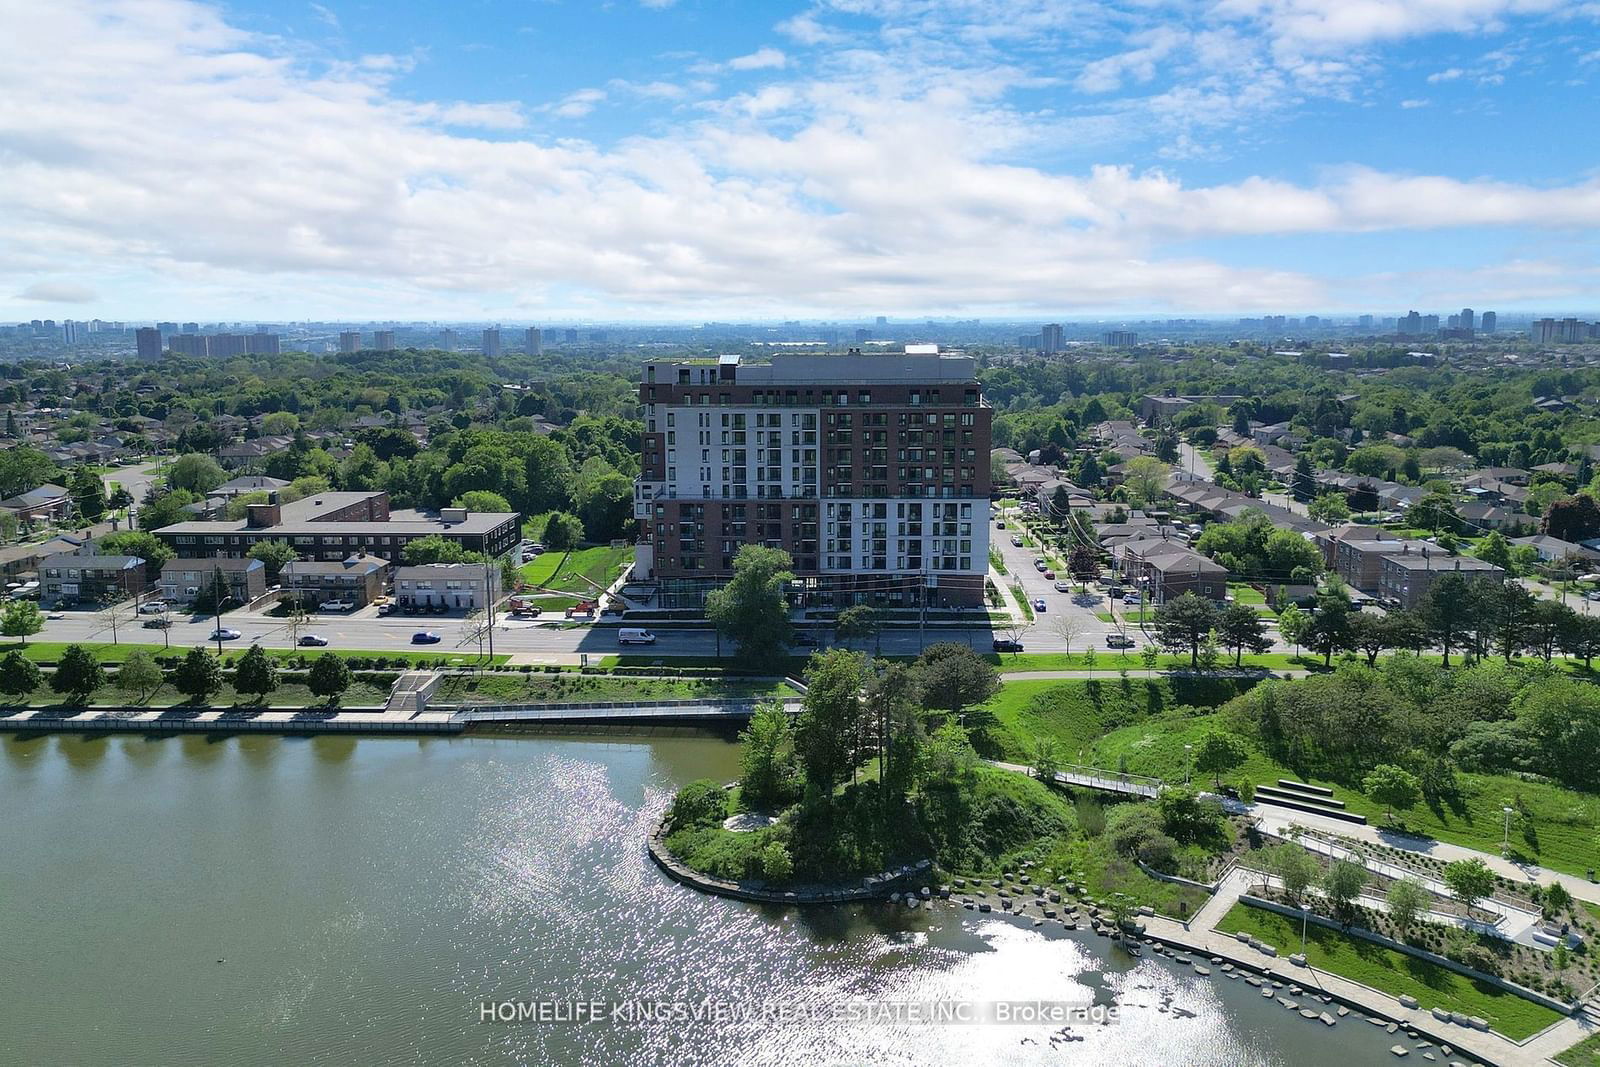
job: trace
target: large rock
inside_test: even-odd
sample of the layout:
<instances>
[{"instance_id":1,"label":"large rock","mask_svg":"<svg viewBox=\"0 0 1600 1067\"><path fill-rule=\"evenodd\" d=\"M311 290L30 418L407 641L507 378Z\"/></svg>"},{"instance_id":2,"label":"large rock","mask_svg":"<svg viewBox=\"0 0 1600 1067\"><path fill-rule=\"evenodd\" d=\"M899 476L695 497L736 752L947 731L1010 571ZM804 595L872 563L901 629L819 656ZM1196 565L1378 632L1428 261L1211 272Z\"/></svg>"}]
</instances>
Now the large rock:
<instances>
[{"instance_id":1,"label":"large rock","mask_svg":"<svg viewBox=\"0 0 1600 1067\"><path fill-rule=\"evenodd\" d=\"M1398 998L1399 1003L1404 1007L1410 1009L1417 1009L1421 1006L1415 997L1408 995L1400 995Z\"/></svg>"}]
</instances>

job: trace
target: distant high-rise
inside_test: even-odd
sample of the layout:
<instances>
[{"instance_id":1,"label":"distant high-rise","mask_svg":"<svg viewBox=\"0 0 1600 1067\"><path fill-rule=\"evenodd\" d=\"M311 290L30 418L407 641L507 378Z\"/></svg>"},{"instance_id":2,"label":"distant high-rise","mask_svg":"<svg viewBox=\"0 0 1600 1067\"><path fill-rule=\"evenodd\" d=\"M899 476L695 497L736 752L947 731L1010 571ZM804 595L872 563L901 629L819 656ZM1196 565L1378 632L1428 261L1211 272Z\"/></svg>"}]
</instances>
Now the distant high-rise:
<instances>
[{"instance_id":1,"label":"distant high-rise","mask_svg":"<svg viewBox=\"0 0 1600 1067\"><path fill-rule=\"evenodd\" d=\"M1358 317L1358 328L1364 331L1369 331L1373 328L1374 318L1371 314L1364 314Z\"/></svg>"},{"instance_id":2,"label":"distant high-rise","mask_svg":"<svg viewBox=\"0 0 1600 1067\"><path fill-rule=\"evenodd\" d=\"M1440 319L1437 314L1421 316L1421 332L1426 335L1436 334L1440 326Z\"/></svg>"},{"instance_id":3,"label":"distant high-rise","mask_svg":"<svg viewBox=\"0 0 1600 1067\"><path fill-rule=\"evenodd\" d=\"M353 353L361 350L361 333L357 331L344 331L339 334L339 352L344 353Z\"/></svg>"},{"instance_id":4,"label":"distant high-rise","mask_svg":"<svg viewBox=\"0 0 1600 1067\"><path fill-rule=\"evenodd\" d=\"M62 324L62 339L64 343L69 345L78 343L80 339L80 324L72 320L64 320Z\"/></svg>"},{"instance_id":5,"label":"distant high-rise","mask_svg":"<svg viewBox=\"0 0 1600 1067\"><path fill-rule=\"evenodd\" d=\"M525 332L525 350L528 355L542 355L542 331L536 327L528 327Z\"/></svg>"},{"instance_id":6,"label":"distant high-rise","mask_svg":"<svg viewBox=\"0 0 1600 1067\"><path fill-rule=\"evenodd\" d=\"M373 349L380 351L391 351L396 348L395 339L395 332L391 330L379 330L374 333Z\"/></svg>"},{"instance_id":7,"label":"distant high-rise","mask_svg":"<svg viewBox=\"0 0 1600 1067\"><path fill-rule=\"evenodd\" d=\"M1102 344L1108 347L1124 348L1136 346L1138 342L1138 334L1130 331L1108 331L1102 334Z\"/></svg>"},{"instance_id":8,"label":"distant high-rise","mask_svg":"<svg viewBox=\"0 0 1600 1067\"><path fill-rule=\"evenodd\" d=\"M1459 324L1460 328L1470 331L1475 329L1476 321L1476 316L1473 308L1463 308L1459 314Z\"/></svg>"},{"instance_id":9,"label":"distant high-rise","mask_svg":"<svg viewBox=\"0 0 1600 1067\"><path fill-rule=\"evenodd\" d=\"M158 322L156 327L159 333L164 337L168 337L178 332L178 324L174 322Z\"/></svg>"},{"instance_id":10,"label":"distant high-rise","mask_svg":"<svg viewBox=\"0 0 1600 1067\"><path fill-rule=\"evenodd\" d=\"M151 327L143 327L136 330L136 349L138 360L160 360L162 353L162 341L159 329Z\"/></svg>"},{"instance_id":11,"label":"distant high-rise","mask_svg":"<svg viewBox=\"0 0 1600 1067\"><path fill-rule=\"evenodd\" d=\"M501 355L501 330L497 327L485 328L482 333L482 354L489 357L497 357Z\"/></svg>"},{"instance_id":12,"label":"distant high-rise","mask_svg":"<svg viewBox=\"0 0 1600 1067\"><path fill-rule=\"evenodd\" d=\"M574 344L578 343L579 337L579 332L575 329L566 329L564 332L564 343L569 344Z\"/></svg>"},{"instance_id":13,"label":"distant high-rise","mask_svg":"<svg viewBox=\"0 0 1600 1067\"><path fill-rule=\"evenodd\" d=\"M1398 323L1398 332L1403 335L1419 335L1422 331L1422 317L1417 311L1411 310Z\"/></svg>"},{"instance_id":14,"label":"distant high-rise","mask_svg":"<svg viewBox=\"0 0 1600 1067\"><path fill-rule=\"evenodd\" d=\"M195 322L189 322L182 325L182 332L190 334L198 334L200 330L199 324Z\"/></svg>"},{"instance_id":15,"label":"distant high-rise","mask_svg":"<svg viewBox=\"0 0 1600 1067\"><path fill-rule=\"evenodd\" d=\"M1488 334L1495 334L1497 327L1497 314L1493 311L1485 311L1481 317L1481 332Z\"/></svg>"},{"instance_id":16,"label":"distant high-rise","mask_svg":"<svg viewBox=\"0 0 1600 1067\"><path fill-rule=\"evenodd\" d=\"M857 328L855 331L855 339L857 343L868 341L872 339L872 331L866 328Z\"/></svg>"},{"instance_id":17,"label":"distant high-rise","mask_svg":"<svg viewBox=\"0 0 1600 1067\"><path fill-rule=\"evenodd\" d=\"M172 336L167 343L172 354L199 357L208 356L207 338L193 332L185 332Z\"/></svg>"},{"instance_id":18,"label":"distant high-rise","mask_svg":"<svg viewBox=\"0 0 1600 1067\"><path fill-rule=\"evenodd\" d=\"M1041 341L1039 350L1046 354L1055 354L1063 351L1063 327L1059 324L1045 324L1041 329Z\"/></svg>"},{"instance_id":19,"label":"distant high-rise","mask_svg":"<svg viewBox=\"0 0 1600 1067\"><path fill-rule=\"evenodd\" d=\"M876 316L876 326L880 328L886 327L888 323L887 317L882 315Z\"/></svg>"},{"instance_id":20,"label":"distant high-rise","mask_svg":"<svg viewBox=\"0 0 1600 1067\"><path fill-rule=\"evenodd\" d=\"M276 355L281 353L281 335L263 330L258 330L247 338L247 352L254 354L265 354Z\"/></svg>"},{"instance_id":21,"label":"distant high-rise","mask_svg":"<svg viewBox=\"0 0 1600 1067\"><path fill-rule=\"evenodd\" d=\"M455 351L459 345L457 331L447 328L440 333L439 347L445 351Z\"/></svg>"}]
</instances>

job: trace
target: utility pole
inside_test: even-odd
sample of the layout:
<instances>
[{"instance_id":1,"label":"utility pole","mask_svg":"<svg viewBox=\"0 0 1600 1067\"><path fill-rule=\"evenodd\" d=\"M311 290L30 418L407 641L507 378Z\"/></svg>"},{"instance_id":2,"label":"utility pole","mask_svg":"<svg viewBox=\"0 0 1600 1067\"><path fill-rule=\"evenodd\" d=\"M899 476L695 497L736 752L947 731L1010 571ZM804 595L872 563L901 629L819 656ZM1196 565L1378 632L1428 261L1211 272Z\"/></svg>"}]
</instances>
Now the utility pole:
<instances>
[{"instance_id":1,"label":"utility pole","mask_svg":"<svg viewBox=\"0 0 1600 1067\"><path fill-rule=\"evenodd\" d=\"M488 634L488 650L491 661L494 655L493 644L493 631L495 622L494 605L494 592L491 588L492 568L486 553L484 566L487 618Z\"/></svg>"}]
</instances>

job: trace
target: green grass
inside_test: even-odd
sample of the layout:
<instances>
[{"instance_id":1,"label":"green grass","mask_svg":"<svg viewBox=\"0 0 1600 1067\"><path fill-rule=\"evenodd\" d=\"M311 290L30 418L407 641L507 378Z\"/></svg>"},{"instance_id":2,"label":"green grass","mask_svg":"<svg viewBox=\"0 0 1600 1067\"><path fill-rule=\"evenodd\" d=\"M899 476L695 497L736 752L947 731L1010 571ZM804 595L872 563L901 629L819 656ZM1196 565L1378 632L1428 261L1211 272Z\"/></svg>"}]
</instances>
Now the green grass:
<instances>
[{"instance_id":1,"label":"green grass","mask_svg":"<svg viewBox=\"0 0 1600 1067\"><path fill-rule=\"evenodd\" d=\"M546 552L524 565L518 573L523 582L560 592L592 597L612 583L632 560L632 547L614 548L606 544L570 552Z\"/></svg>"},{"instance_id":2,"label":"green grass","mask_svg":"<svg viewBox=\"0 0 1600 1067\"><path fill-rule=\"evenodd\" d=\"M1026 619L1032 621L1035 616L1033 605L1026 592L1020 583L1012 583L1011 592Z\"/></svg>"},{"instance_id":3,"label":"green grass","mask_svg":"<svg viewBox=\"0 0 1600 1067\"><path fill-rule=\"evenodd\" d=\"M738 699L758 699L798 696L797 692L782 682L732 682L715 679L702 680L652 679L572 675L500 675L447 678L434 698L437 703L566 703L707 698Z\"/></svg>"},{"instance_id":4,"label":"green grass","mask_svg":"<svg viewBox=\"0 0 1600 1067\"><path fill-rule=\"evenodd\" d=\"M1571 1067L1600 1067L1600 1033L1593 1034L1554 1057L1555 1062Z\"/></svg>"},{"instance_id":5,"label":"green grass","mask_svg":"<svg viewBox=\"0 0 1600 1067\"><path fill-rule=\"evenodd\" d=\"M1114 623L1120 619L1131 625L1137 625L1147 622L1153 622L1156 614L1154 608L1147 608L1141 609L1136 608L1123 612L1114 614L1108 611L1095 611L1096 618L1103 622Z\"/></svg>"},{"instance_id":6,"label":"green grass","mask_svg":"<svg viewBox=\"0 0 1600 1067\"><path fill-rule=\"evenodd\" d=\"M1115 670L1124 657L1130 670L1144 670L1144 663L1138 648L1123 650L1111 649L1103 646L1097 646L1099 657L1093 668L1085 667L1080 652L1054 653L987 654L985 658L1005 672L1036 671L1050 671ZM1245 655L1242 667L1279 671L1311 669L1321 669L1321 660L1308 656L1296 657L1289 653L1271 653L1259 655ZM1189 656L1163 653L1155 662L1158 671L1190 670ZM1225 656L1221 667L1231 669L1233 665L1231 656ZM1138 634L1129 634L1138 640Z\"/></svg>"},{"instance_id":7,"label":"green grass","mask_svg":"<svg viewBox=\"0 0 1600 1067\"><path fill-rule=\"evenodd\" d=\"M1432 963L1323 927L1311 926L1308 933L1306 951L1308 964L1395 996L1406 994L1416 997L1424 1011L1436 1007L1487 1019L1494 1030L1514 1040L1525 1039L1564 1017L1553 1010L1478 980L1471 979ZM1228 933L1245 931L1285 953L1297 950L1300 938L1299 924L1285 916L1239 903L1216 925L1218 930Z\"/></svg>"},{"instance_id":8,"label":"green grass","mask_svg":"<svg viewBox=\"0 0 1600 1067\"><path fill-rule=\"evenodd\" d=\"M344 649L323 647L295 649L283 648L266 648L267 654L279 660L302 655L309 659L327 652L346 659L371 659L379 656L391 662L403 657L409 665L460 666L502 665L509 660L509 655L479 656L475 649L443 652L373 649ZM122 663L133 650L138 649L157 655L184 655L189 646L174 645L169 649L159 644L121 642L117 644L82 642L102 664ZM30 642L22 650L29 660L44 663L58 663L69 642ZM224 643L222 662L227 663L239 658L250 646L247 642ZM0 656L20 647L16 643L0 644ZM215 641L204 647L215 653Z\"/></svg>"},{"instance_id":9,"label":"green grass","mask_svg":"<svg viewBox=\"0 0 1600 1067\"><path fill-rule=\"evenodd\" d=\"M1499 854L1503 831L1502 806L1518 799L1532 814L1511 832L1513 850L1542 866L1582 876L1597 862L1596 836L1600 834L1600 797L1542 782L1508 776L1456 772L1459 797L1455 807L1420 805L1402 814L1407 831L1492 854ZM1096 766L1125 769L1130 773L1176 780L1182 778L1189 759L1183 745L1196 743L1208 732L1226 728L1218 715L1200 710L1137 721L1106 730L1089 744L1085 760ZM1225 776L1230 783L1246 779L1258 785L1286 777L1331 787L1351 812L1366 816L1373 825L1384 825L1385 807L1341 783L1302 775L1252 746L1247 763ZM1007 687L1032 683L1011 682Z\"/></svg>"},{"instance_id":10,"label":"green grass","mask_svg":"<svg viewBox=\"0 0 1600 1067\"><path fill-rule=\"evenodd\" d=\"M1249 684L1230 679L1156 679L1062 681L1054 680L1008 682L984 708L993 714L997 723L989 730L995 750L1003 758L1024 762L1030 761L1036 737L1054 739L1062 762L1079 762L1080 750L1087 761L1097 741L1110 730L1161 718L1168 710L1181 705L1216 705L1244 690ZM1117 764L1096 764L1114 768Z\"/></svg>"},{"instance_id":11,"label":"green grass","mask_svg":"<svg viewBox=\"0 0 1600 1067\"><path fill-rule=\"evenodd\" d=\"M1116 855L1101 836L1086 836L1067 842L1044 862L1052 869L1069 873L1069 879L1085 885L1094 899L1106 900L1116 893L1126 894L1137 905L1150 906L1161 914L1177 918L1193 915L1209 896L1205 891L1153 878L1143 872L1132 860Z\"/></svg>"},{"instance_id":12,"label":"green grass","mask_svg":"<svg viewBox=\"0 0 1600 1067\"><path fill-rule=\"evenodd\" d=\"M274 707L326 707L324 698L313 695L303 683L284 683L259 702L254 694L240 694L229 684L198 706L202 709ZM124 693L110 685L101 687L89 699L87 707L138 706L152 709L190 706L188 697L166 683L145 700ZM67 713L84 710L85 705L67 703L65 698L45 686L31 694L0 699L0 709L38 708ZM387 702L388 689L357 682L352 684L338 702L339 707L381 707ZM0 716L0 727L5 719Z\"/></svg>"},{"instance_id":13,"label":"green grass","mask_svg":"<svg viewBox=\"0 0 1600 1067\"><path fill-rule=\"evenodd\" d=\"M1253 606L1266 606L1266 599L1264 594L1252 586L1242 583L1230 583L1227 588L1229 592L1237 603L1249 604Z\"/></svg>"}]
</instances>

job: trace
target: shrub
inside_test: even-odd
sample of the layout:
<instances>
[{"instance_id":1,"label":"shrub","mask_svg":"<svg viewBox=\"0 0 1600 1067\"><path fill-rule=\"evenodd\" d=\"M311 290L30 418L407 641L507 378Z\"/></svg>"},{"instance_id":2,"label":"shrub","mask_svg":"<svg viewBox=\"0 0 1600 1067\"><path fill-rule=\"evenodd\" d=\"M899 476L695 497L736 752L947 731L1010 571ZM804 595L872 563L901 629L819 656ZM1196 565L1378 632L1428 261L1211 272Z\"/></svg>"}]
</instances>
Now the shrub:
<instances>
[{"instance_id":1,"label":"shrub","mask_svg":"<svg viewBox=\"0 0 1600 1067\"><path fill-rule=\"evenodd\" d=\"M770 841L760 853L762 872L768 880L779 882L788 880L793 874L793 860L786 846L781 841Z\"/></svg>"},{"instance_id":2,"label":"shrub","mask_svg":"<svg viewBox=\"0 0 1600 1067\"><path fill-rule=\"evenodd\" d=\"M711 825L719 823L728 816L728 795L721 785L709 779L702 779L690 783L681 789L673 800L669 815L669 825L674 829Z\"/></svg>"}]
</instances>

